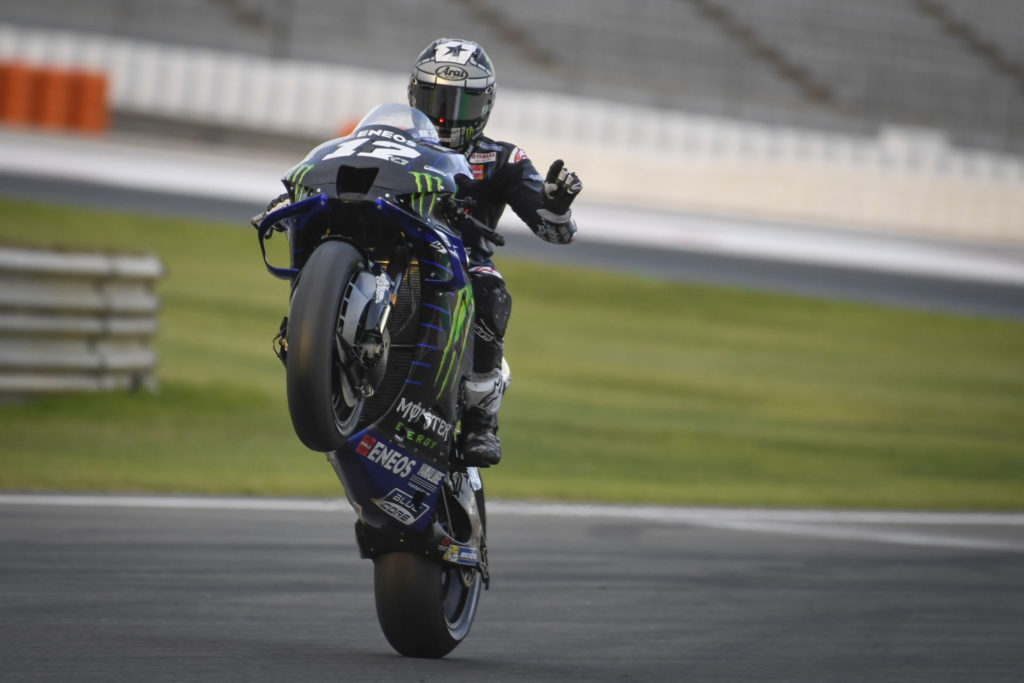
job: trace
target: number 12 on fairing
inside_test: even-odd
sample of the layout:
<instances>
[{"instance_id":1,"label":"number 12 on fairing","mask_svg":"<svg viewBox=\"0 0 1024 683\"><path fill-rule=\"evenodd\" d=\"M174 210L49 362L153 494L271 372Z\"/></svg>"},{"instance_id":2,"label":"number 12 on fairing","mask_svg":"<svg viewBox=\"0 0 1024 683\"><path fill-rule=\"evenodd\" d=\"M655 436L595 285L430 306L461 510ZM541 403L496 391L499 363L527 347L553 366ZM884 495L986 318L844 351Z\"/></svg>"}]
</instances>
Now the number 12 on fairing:
<instances>
[{"instance_id":1,"label":"number 12 on fairing","mask_svg":"<svg viewBox=\"0 0 1024 683\"><path fill-rule=\"evenodd\" d=\"M323 158L324 160L338 157L353 156L370 157L388 160L396 156L410 159L414 159L420 156L420 152L414 149L391 140L376 138L358 138L343 141L338 145L337 149ZM355 152L369 145L368 151Z\"/></svg>"}]
</instances>

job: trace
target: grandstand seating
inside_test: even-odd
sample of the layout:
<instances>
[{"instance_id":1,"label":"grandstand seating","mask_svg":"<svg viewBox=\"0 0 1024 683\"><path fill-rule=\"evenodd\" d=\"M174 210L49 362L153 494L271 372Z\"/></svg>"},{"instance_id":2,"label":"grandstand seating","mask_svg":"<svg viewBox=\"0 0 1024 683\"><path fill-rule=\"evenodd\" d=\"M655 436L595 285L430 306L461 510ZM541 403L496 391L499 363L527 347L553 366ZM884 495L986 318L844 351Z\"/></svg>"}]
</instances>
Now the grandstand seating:
<instances>
[{"instance_id":1,"label":"grandstand seating","mask_svg":"<svg viewBox=\"0 0 1024 683\"><path fill-rule=\"evenodd\" d=\"M81 0L35 0L0 5L0 22L12 22L259 54L338 63L380 71L402 71L429 40L442 35L472 37L485 45L497 65L502 84L517 88L553 91L752 121L868 133L888 124L944 130L956 143L1024 154L1024 85L1013 77L1013 68L1024 68L1024 4L1016 0L860 0L850 3L791 0L387 0L340 2L333 0ZM816 100L807 83L829 94Z\"/></svg>"}]
</instances>

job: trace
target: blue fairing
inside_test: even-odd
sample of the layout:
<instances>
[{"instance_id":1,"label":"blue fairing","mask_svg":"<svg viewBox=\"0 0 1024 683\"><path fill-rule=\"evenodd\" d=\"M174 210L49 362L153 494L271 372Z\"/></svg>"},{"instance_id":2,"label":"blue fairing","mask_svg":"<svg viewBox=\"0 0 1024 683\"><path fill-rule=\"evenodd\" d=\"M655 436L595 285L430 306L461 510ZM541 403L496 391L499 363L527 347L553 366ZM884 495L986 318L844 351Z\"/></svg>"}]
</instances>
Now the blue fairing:
<instances>
[{"instance_id":1,"label":"blue fairing","mask_svg":"<svg viewBox=\"0 0 1024 683\"><path fill-rule=\"evenodd\" d=\"M293 279L298 275L300 268L294 266L286 268L272 266L267 259L265 241L270 233L276 226L283 225L287 231L294 234L302 231L312 219L328 207L328 199L326 194L321 194L289 205L266 215L257 227L258 237L262 255L267 269L274 276L283 279ZM292 238L288 243L295 244L300 241Z\"/></svg>"},{"instance_id":2,"label":"blue fairing","mask_svg":"<svg viewBox=\"0 0 1024 683\"><path fill-rule=\"evenodd\" d=\"M440 243L447 252L451 263L465 263L469 260L462 240L453 233L447 231L440 227L424 224L414 216L379 197L376 201L377 208L400 223L407 232L425 241L429 244ZM443 264L422 260L421 261L436 266L442 271L450 274L451 278L443 279L426 279L426 283L436 285L444 289L453 290L460 289L466 286L467 282L462 268L455 267L451 268Z\"/></svg>"},{"instance_id":3,"label":"blue fairing","mask_svg":"<svg viewBox=\"0 0 1024 683\"><path fill-rule=\"evenodd\" d=\"M277 277L295 280L309 256L326 240L344 240L356 246L364 256L370 296L376 293L376 302L395 301L401 291L413 309L402 309L402 330L412 330L415 338L396 343L385 365L390 390L373 392L380 405L359 424L345 446L329 454L349 497L364 523L372 527L419 531L427 528L444 485L454 444L462 379L472 368L472 322L475 307L468 275L468 257L460 235L450 228L445 207L458 190L456 175L473 176L465 157L430 143L430 134L416 116L393 106L364 121L351 136L319 145L284 178L294 203L268 214L257 227L267 269ZM285 230L292 253L291 267L275 267L266 262L264 241L275 230ZM474 564L469 547L445 561ZM395 263L404 264L386 273ZM395 255L405 252L404 262Z\"/></svg>"},{"instance_id":4,"label":"blue fairing","mask_svg":"<svg viewBox=\"0 0 1024 683\"><path fill-rule=\"evenodd\" d=\"M349 448L360 458L338 457L349 497L360 504L362 518L377 527L395 521L414 530L422 530L428 525L431 511L436 503L444 478L444 471L386 439L376 429L368 428L349 439Z\"/></svg>"}]
</instances>

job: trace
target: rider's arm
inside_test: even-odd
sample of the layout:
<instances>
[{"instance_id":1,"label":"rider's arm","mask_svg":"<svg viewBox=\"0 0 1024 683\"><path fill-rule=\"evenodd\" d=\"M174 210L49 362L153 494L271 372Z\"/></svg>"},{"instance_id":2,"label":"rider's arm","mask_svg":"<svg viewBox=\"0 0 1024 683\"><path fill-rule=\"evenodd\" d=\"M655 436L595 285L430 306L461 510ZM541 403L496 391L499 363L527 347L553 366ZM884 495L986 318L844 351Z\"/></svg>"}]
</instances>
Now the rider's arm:
<instances>
[{"instance_id":1,"label":"rider's arm","mask_svg":"<svg viewBox=\"0 0 1024 683\"><path fill-rule=\"evenodd\" d=\"M508 161L501 170L505 200L513 210L530 228L533 232L546 241L558 244L565 244L573 241L576 231L576 226L571 214L570 205L583 186L575 175L564 168L560 160L555 162L549 170L547 179L541 176L530 160L520 148L514 148Z\"/></svg>"}]
</instances>

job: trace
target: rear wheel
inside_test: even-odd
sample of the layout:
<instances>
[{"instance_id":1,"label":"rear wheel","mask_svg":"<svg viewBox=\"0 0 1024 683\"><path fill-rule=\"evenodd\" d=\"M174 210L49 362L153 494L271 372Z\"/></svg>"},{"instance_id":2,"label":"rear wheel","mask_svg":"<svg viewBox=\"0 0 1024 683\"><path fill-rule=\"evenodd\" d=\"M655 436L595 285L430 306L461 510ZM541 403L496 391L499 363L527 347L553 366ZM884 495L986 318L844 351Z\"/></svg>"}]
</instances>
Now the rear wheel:
<instances>
[{"instance_id":1,"label":"rear wheel","mask_svg":"<svg viewBox=\"0 0 1024 683\"><path fill-rule=\"evenodd\" d=\"M362 256L356 248L345 242L329 241L317 248L304 266L292 296L287 329L288 352L286 365L288 406L295 432L304 445L315 451L328 451L340 448L354 431L360 417L365 399L346 374L346 367L352 362L343 339L343 306L348 292L360 271L364 269Z\"/></svg>"},{"instance_id":2,"label":"rear wheel","mask_svg":"<svg viewBox=\"0 0 1024 683\"><path fill-rule=\"evenodd\" d=\"M451 564L418 554L396 552L382 555L374 559L374 584L378 620L389 643L402 655L412 657L437 658L445 656L467 636L473 623L483 584L480 571L476 567ZM456 539L468 539L472 534L471 528L467 528L467 520L439 519L445 530ZM475 492L484 535L486 530L483 505L483 492L481 488ZM442 503L442 510L454 510L455 502Z\"/></svg>"},{"instance_id":3,"label":"rear wheel","mask_svg":"<svg viewBox=\"0 0 1024 683\"><path fill-rule=\"evenodd\" d=\"M467 636L474 617L482 585L479 573L475 568L452 565L412 553L388 553L374 559L374 578L377 613L381 627L389 643L402 655L412 657L437 658L445 656Z\"/></svg>"}]
</instances>

